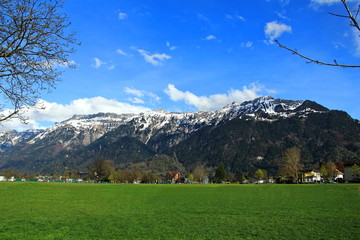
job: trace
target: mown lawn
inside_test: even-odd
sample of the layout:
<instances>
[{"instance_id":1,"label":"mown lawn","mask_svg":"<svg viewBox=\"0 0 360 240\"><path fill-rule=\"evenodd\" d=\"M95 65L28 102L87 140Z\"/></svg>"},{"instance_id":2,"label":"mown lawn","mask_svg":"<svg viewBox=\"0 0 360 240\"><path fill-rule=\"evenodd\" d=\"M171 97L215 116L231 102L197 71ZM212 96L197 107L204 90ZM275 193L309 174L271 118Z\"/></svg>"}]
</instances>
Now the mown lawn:
<instances>
[{"instance_id":1,"label":"mown lawn","mask_svg":"<svg viewBox=\"0 0 360 240\"><path fill-rule=\"evenodd\" d=\"M33 183L10 183L0 182L0 239L114 239L293 239L360 239L360 184L285 185L135 185L91 184Z\"/></svg>"}]
</instances>

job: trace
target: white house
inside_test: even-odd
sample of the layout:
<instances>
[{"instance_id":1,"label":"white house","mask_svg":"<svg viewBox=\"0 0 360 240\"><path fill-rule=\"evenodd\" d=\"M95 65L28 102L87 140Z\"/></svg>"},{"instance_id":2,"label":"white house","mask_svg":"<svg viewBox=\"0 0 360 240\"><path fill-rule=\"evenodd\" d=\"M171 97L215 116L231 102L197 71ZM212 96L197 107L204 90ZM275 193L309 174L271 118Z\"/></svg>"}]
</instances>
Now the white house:
<instances>
[{"instance_id":1,"label":"white house","mask_svg":"<svg viewBox=\"0 0 360 240\"><path fill-rule=\"evenodd\" d=\"M8 179L4 176L0 176L0 181L14 181L15 180L14 176Z\"/></svg>"},{"instance_id":2,"label":"white house","mask_svg":"<svg viewBox=\"0 0 360 240\"><path fill-rule=\"evenodd\" d=\"M304 182L307 183L317 183L321 182L321 174L318 172L314 170L307 172L304 173Z\"/></svg>"},{"instance_id":3,"label":"white house","mask_svg":"<svg viewBox=\"0 0 360 240\"><path fill-rule=\"evenodd\" d=\"M336 172L334 180L337 181L340 179L344 179L344 173L340 171L337 169L335 169Z\"/></svg>"}]
</instances>

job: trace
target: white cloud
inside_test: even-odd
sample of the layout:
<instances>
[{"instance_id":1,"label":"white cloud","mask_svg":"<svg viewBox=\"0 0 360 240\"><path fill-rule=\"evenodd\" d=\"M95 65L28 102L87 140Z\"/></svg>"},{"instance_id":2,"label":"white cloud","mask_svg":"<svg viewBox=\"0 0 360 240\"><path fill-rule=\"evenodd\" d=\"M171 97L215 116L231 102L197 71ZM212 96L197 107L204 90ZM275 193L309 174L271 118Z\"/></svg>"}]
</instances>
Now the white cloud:
<instances>
[{"instance_id":1,"label":"white cloud","mask_svg":"<svg viewBox=\"0 0 360 240\"><path fill-rule=\"evenodd\" d=\"M216 39L216 36L212 35L209 35L204 39L208 40L212 40Z\"/></svg>"},{"instance_id":2,"label":"white cloud","mask_svg":"<svg viewBox=\"0 0 360 240\"><path fill-rule=\"evenodd\" d=\"M232 89L226 94L218 94L207 96L198 96L188 91L184 92L178 89L172 84L168 84L168 87L164 91L170 98L171 100L176 101L183 101L187 104L195 107L199 110L212 110L220 108L234 101L239 102L239 103L259 97L258 93L265 90L263 86L252 84L249 87L245 86L241 89L243 90Z\"/></svg>"},{"instance_id":3,"label":"white cloud","mask_svg":"<svg viewBox=\"0 0 360 240\"><path fill-rule=\"evenodd\" d=\"M243 16L237 15L232 15L228 14L227 13L226 18L232 20L236 20L245 21L245 18Z\"/></svg>"},{"instance_id":4,"label":"white cloud","mask_svg":"<svg viewBox=\"0 0 360 240\"><path fill-rule=\"evenodd\" d=\"M99 69L102 65L106 64L106 63L102 61L98 58L93 58L94 62L91 66L96 69Z\"/></svg>"},{"instance_id":5,"label":"white cloud","mask_svg":"<svg viewBox=\"0 0 360 240\"><path fill-rule=\"evenodd\" d=\"M119 49L117 49L116 52L117 53L124 56L130 56L123 51L124 50Z\"/></svg>"},{"instance_id":6,"label":"white cloud","mask_svg":"<svg viewBox=\"0 0 360 240\"><path fill-rule=\"evenodd\" d=\"M145 102L145 101L139 98L135 97L133 98L128 98L127 100L132 103L135 104L144 104Z\"/></svg>"},{"instance_id":7,"label":"white cloud","mask_svg":"<svg viewBox=\"0 0 360 240\"><path fill-rule=\"evenodd\" d=\"M331 5L337 3L341 3L341 1L339 0L311 0L310 5L314 10L318 10L318 8L322 5ZM347 2L359 2L359 0L347 0Z\"/></svg>"},{"instance_id":8,"label":"white cloud","mask_svg":"<svg viewBox=\"0 0 360 240\"><path fill-rule=\"evenodd\" d=\"M45 109L35 108L31 108L24 112L24 116L25 116L29 119L29 123L25 125L20 123L18 119L13 119L9 121L2 123L0 129L13 129L22 130L34 128L41 128L41 121L54 122L59 122L71 118L75 114L93 114L101 112L108 112L121 114L124 113L137 113L144 112L152 110L142 106L137 106L122 102L112 99L108 99L101 97L95 97L91 98L78 99L73 101L69 104L59 104L55 102L49 102L42 100L38 100L38 105Z\"/></svg>"},{"instance_id":9,"label":"white cloud","mask_svg":"<svg viewBox=\"0 0 360 240\"><path fill-rule=\"evenodd\" d=\"M172 51L178 48L177 46L173 46L168 42L166 42L166 46Z\"/></svg>"},{"instance_id":10,"label":"white cloud","mask_svg":"<svg viewBox=\"0 0 360 240\"><path fill-rule=\"evenodd\" d=\"M91 65L93 68L98 69L102 67L103 65L107 65L106 68L106 69L110 70L114 70L115 68L115 64L108 63L104 62L98 58L93 58L93 62L94 61Z\"/></svg>"},{"instance_id":11,"label":"white cloud","mask_svg":"<svg viewBox=\"0 0 360 240\"><path fill-rule=\"evenodd\" d=\"M114 70L115 69L115 65L113 64L109 66L106 68L109 70Z\"/></svg>"},{"instance_id":12,"label":"white cloud","mask_svg":"<svg viewBox=\"0 0 360 240\"><path fill-rule=\"evenodd\" d=\"M199 13L197 15L199 19L203 20L204 21L209 21L209 19L203 15Z\"/></svg>"},{"instance_id":13,"label":"white cloud","mask_svg":"<svg viewBox=\"0 0 360 240\"><path fill-rule=\"evenodd\" d=\"M347 48L346 47L343 43L339 42L332 42L332 46L333 45L335 49L343 48Z\"/></svg>"},{"instance_id":14,"label":"white cloud","mask_svg":"<svg viewBox=\"0 0 360 240\"><path fill-rule=\"evenodd\" d=\"M143 90L135 89L136 88L125 87L124 90L125 93L135 96L136 97L130 98L128 98L128 101L133 102L131 103L144 104L145 102L146 101L142 98L146 98L149 102L151 104L152 104L156 102L159 102L161 98L155 94L151 92Z\"/></svg>"},{"instance_id":15,"label":"white cloud","mask_svg":"<svg viewBox=\"0 0 360 240\"><path fill-rule=\"evenodd\" d=\"M125 13L123 12L119 12L121 13L118 13L118 16L119 20L123 20L127 18L129 16Z\"/></svg>"},{"instance_id":16,"label":"white cloud","mask_svg":"<svg viewBox=\"0 0 360 240\"><path fill-rule=\"evenodd\" d=\"M276 12L276 14L278 17L286 20L291 20L289 18L282 13L278 12Z\"/></svg>"},{"instance_id":17,"label":"white cloud","mask_svg":"<svg viewBox=\"0 0 360 240\"><path fill-rule=\"evenodd\" d=\"M136 97L140 97L139 98L144 96L144 94L142 90L135 89L133 88L125 87L124 90L124 92L131 95L135 95Z\"/></svg>"},{"instance_id":18,"label":"white cloud","mask_svg":"<svg viewBox=\"0 0 360 240\"><path fill-rule=\"evenodd\" d=\"M138 49L135 47L133 47L131 48L137 51L143 56L145 61L153 65L154 66L161 66L165 60L171 59L171 56L168 55L164 53L160 54L159 53L151 54L150 54L146 51L142 49Z\"/></svg>"},{"instance_id":19,"label":"white cloud","mask_svg":"<svg viewBox=\"0 0 360 240\"><path fill-rule=\"evenodd\" d=\"M251 48L253 46L253 42L249 41L247 42L245 42L241 43L241 47L247 48Z\"/></svg>"},{"instance_id":20,"label":"white cloud","mask_svg":"<svg viewBox=\"0 0 360 240\"><path fill-rule=\"evenodd\" d=\"M283 6L283 7L288 5L290 2L290 0L279 0L281 6Z\"/></svg>"},{"instance_id":21,"label":"white cloud","mask_svg":"<svg viewBox=\"0 0 360 240\"><path fill-rule=\"evenodd\" d=\"M59 63L57 63L53 66L55 67L66 67L64 68L69 67L76 66L76 62L73 60L68 61Z\"/></svg>"},{"instance_id":22,"label":"white cloud","mask_svg":"<svg viewBox=\"0 0 360 240\"><path fill-rule=\"evenodd\" d=\"M281 36L282 34L286 32L291 33L292 31L292 27L282 23L280 23L276 21L274 21L266 23L265 29L265 35L268 39L267 43L273 44L273 41L277 38Z\"/></svg>"}]
</instances>

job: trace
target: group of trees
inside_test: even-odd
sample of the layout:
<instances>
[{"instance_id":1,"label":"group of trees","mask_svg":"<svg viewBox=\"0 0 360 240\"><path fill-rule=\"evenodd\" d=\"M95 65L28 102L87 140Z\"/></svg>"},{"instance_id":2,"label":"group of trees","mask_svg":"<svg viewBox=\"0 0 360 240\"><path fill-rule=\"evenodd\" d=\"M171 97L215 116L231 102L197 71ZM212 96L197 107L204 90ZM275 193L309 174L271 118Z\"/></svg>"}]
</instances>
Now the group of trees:
<instances>
[{"instance_id":1,"label":"group of trees","mask_svg":"<svg viewBox=\"0 0 360 240\"><path fill-rule=\"evenodd\" d=\"M151 171L142 172L136 167L132 167L131 170L115 170L114 162L109 160L98 160L90 170L86 178L93 180L97 182L103 182L126 183L136 182L149 183L156 183L160 181L161 177L155 173Z\"/></svg>"},{"instance_id":2,"label":"group of trees","mask_svg":"<svg viewBox=\"0 0 360 240\"><path fill-rule=\"evenodd\" d=\"M235 172L231 172L226 169L225 165L221 162L215 169L207 168L203 165L197 165L188 175L187 179L193 182L203 183L206 178L208 182L215 183L225 183L223 182L232 183L241 183L245 180L253 177L257 179L265 179L267 175L266 170L259 169L254 173L246 173L239 171ZM261 171L261 175L257 175L258 171Z\"/></svg>"},{"instance_id":3,"label":"group of trees","mask_svg":"<svg viewBox=\"0 0 360 240\"><path fill-rule=\"evenodd\" d=\"M129 183L134 182L149 183L172 182L174 176L173 176L172 172L164 172L160 173L152 171L142 171L137 167L133 167L129 170L116 170L113 162L109 160L98 160L90 170L86 177L87 179L99 182ZM196 165L187 175L184 173L179 173L180 177L176 182L185 182L185 180L190 182L203 183L207 180L207 181L215 183L230 182L241 182L246 179L244 174L240 172L236 173L231 173L226 170L224 164L220 163L218 167L214 170L211 169L202 164ZM63 175L70 178L79 175L71 174L74 171L66 171ZM266 177L266 171L262 170L265 174Z\"/></svg>"},{"instance_id":4,"label":"group of trees","mask_svg":"<svg viewBox=\"0 0 360 240\"><path fill-rule=\"evenodd\" d=\"M121 169L116 171L114 162L109 160L97 160L87 173L80 173L76 170L65 170L61 176L52 175L46 177L50 180L67 180L71 179L76 180L80 178L97 182L128 183L169 183L174 182L174 177L173 173L178 173L179 177L175 182L188 182L203 183L207 182L212 183L222 183L226 182L235 183L241 183L245 181L254 179L259 180L264 180L268 178L267 170L261 169L257 169L255 172L249 173L238 172L234 173L227 171L223 163L220 163L216 169L207 168L205 165L201 164L195 166L191 172L187 175L183 173L173 172L169 172L161 173L148 170L144 171L135 166L128 170ZM278 175L274 178L278 182L299 183L302 179L302 175L304 172L304 167L301 163L301 151L296 146L285 150L282 158L279 162L279 170ZM319 172L325 182L333 181L339 170L344 168L343 163L336 163L329 161L320 164ZM22 174L18 171L13 169L5 169L0 175L8 179L17 178L34 179L38 177L34 174ZM355 181L360 179L360 168L356 163L348 170L354 177Z\"/></svg>"}]
</instances>

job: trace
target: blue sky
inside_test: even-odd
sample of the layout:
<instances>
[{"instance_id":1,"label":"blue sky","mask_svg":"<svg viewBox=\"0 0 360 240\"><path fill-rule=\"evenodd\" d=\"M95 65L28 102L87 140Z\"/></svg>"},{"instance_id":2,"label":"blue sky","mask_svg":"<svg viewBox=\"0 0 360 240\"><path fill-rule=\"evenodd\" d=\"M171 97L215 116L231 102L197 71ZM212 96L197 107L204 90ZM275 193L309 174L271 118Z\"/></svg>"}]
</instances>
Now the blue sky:
<instances>
[{"instance_id":1,"label":"blue sky","mask_svg":"<svg viewBox=\"0 0 360 240\"><path fill-rule=\"evenodd\" d=\"M8 123L8 127L27 128L48 126L55 122L64 120L77 113L82 114L101 112L140 112L162 108L168 111L193 111L218 109L234 101L240 102L264 95L293 100L313 100L331 109L347 111L353 118L360 119L360 69L349 69L308 64L304 60L277 46L274 42L276 38L283 44L315 59L332 62L335 58L339 63L360 65L360 36L349 25L349 20L328 15L328 12L344 14L344 8L339 0L215 0L179 1L154 0L150 1L140 0L66 0L64 9L72 23L69 29L77 32L77 38L82 44L70 58L76 65L76 69L64 69L63 79L52 92L41 97L45 110L29 110L29 125L20 127L17 122ZM353 7L360 1L350 1L348 6Z\"/></svg>"}]
</instances>

